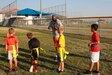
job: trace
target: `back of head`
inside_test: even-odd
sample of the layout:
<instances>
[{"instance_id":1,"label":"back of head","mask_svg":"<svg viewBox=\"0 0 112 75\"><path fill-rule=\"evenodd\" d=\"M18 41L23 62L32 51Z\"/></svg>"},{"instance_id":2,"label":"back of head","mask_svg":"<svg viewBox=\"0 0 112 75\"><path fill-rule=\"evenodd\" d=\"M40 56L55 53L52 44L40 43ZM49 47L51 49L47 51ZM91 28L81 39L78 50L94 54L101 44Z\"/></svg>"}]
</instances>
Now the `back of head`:
<instances>
[{"instance_id":1,"label":"back of head","mask_svg":"<svg viewBox=\"0 0 112 75\"><path fill-rule=\"evenodd\" d=\"M64 28L59 28L58 31L59 33L63 33L64 32Z\"/></svg>"},{"instance_id":2,"label":"back of head","mask_svg":"<svg viewBox=\"0 0 112 75\"><path fill-rule=\"evenodd\" d=\"M28 34L27 32L27 36L30 40L33 36L33 35L30 31Z\"/></svg>"},{"instance_id":3,"label":"back of head","mask_svg":"<svg viewBox=\"0 0 112 75\"><path fill-rule=\"evenodd\" d=\"M91 27L92 30L93 28L96 32L98 28L98 24L92 24Z\"/></svg>"},{"instance_id":4,"label":"back of head","mask_svg":"<svg viewBox=\"0 0 112 75\"><path fill-rule=\"evenodd\" d=\"M12 34L16 33L15 32L14 28L9 28L8 33L9 31L9 35Z\"/></svg>"}]
</instances>

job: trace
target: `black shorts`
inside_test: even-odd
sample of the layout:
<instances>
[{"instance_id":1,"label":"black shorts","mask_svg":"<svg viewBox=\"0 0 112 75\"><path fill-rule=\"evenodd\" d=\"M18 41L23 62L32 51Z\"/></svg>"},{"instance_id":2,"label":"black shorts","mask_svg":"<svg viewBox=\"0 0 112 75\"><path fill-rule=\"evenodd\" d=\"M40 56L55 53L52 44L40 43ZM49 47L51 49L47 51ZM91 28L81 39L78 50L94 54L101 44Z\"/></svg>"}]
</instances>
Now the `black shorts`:
<instances>
[{"instance_id":1,"label":"black shorts","mask_svg":"<svg viewBox=\"0 0 112 75\"><path fill-rule=\"evenodd\" d=\"M37 60L38 57L37 52L36 50L32 50L31 54L31 58L34 60Z\"/></svg>"}]
</instances>

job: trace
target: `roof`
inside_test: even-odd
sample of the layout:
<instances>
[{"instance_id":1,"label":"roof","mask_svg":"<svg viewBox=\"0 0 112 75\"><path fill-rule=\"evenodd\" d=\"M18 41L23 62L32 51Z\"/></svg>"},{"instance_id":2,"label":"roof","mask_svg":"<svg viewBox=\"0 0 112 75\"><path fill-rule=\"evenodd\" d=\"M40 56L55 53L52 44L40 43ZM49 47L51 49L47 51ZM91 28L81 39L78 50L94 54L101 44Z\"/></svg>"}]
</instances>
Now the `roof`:
<instances>
[{"instance_id":1,"label":"roof","mask_svg":"<svg viewBox=\"0 0 112 75\"><path fill-rule=\"evenodd\" d=\"M18 15L31 16L38 16L42 13L39 11L38 11L28 8L21 10L17 12L17 16ZM42 12L43 17L45 15L49 15L51 14L47 13Z\"/></svg>"}]
</instances>

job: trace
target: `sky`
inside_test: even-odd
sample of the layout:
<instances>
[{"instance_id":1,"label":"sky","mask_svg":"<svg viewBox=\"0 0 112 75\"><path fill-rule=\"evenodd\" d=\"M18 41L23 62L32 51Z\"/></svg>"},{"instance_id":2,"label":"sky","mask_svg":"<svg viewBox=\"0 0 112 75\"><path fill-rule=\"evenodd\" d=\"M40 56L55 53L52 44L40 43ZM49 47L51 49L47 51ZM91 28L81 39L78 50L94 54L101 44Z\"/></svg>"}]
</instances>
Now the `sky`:
<instances>
[{"instance_id":1,"label":"sky","mask_svg":"<svg viewBox=\"0 0 112 75\"><path fill-rule=\"evenodd\" d=\"M67 16L71 17L75 17L88 16L111 16L112 14L112 8L111 10L112 6L112 0L66 0L67 2ZM41 9L40 8L40 0L17 0L18 2L18 7L19 9L30 8L37 10ZM65 3L65 0L42 0L42 6L43 10L45 8L51 7L56 5L60 5ZM0 8L4 7L5 6L14 1L15 0L0 0Z\"/></svg>"}]
</instances>

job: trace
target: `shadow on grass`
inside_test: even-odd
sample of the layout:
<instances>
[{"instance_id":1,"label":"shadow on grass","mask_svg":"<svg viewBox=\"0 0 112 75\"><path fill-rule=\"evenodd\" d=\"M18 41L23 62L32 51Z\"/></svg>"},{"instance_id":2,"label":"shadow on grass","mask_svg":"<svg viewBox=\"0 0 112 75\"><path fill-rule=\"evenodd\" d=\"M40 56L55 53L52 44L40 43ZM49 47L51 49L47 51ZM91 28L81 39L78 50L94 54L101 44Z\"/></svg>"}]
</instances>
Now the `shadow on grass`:
<instances>
[{"instance_id":1,"label":"shadow on grass","mask_svg":"<svg viewBox=\"0 0 112 75\"><path fill-rule=\"evenodd\" d=\"M19 48L20 53L21 52L25 52L27 54L31 53L31 51L27 49L21 48Z\"/></svg>"},{"instance_id":2,"label":"shadow on grass","mask_svg":"<svg viewBox=\"0 0 112 75\"><path fill-rule=\"evenodd\" d=\"M8 61L6 53L0 53L0 62L1 60L0 65L0 69L4 71L4 72L8 72L9 68L8 70L9 67L5 64L7 62L8 64Z\"/></svg>"},{"instance_id":3,"label":"shadow on grass","mask_svg":"<svg viewBox=\"0 0 112 75\"><path fill-rule=\"evenodd\" d=\"M18 64L20 69L23 70L28 71L29 69L29 67L25 65L30 65L30 61L29 61L31 56L29 54L31 53L30 50L25 49L23 48L19 48L19 53L20 51L18 59L19 64L18 62Z\"/></svg>"},{"instance_id":4,"label":"shadow on grass","mask_svg":"<svg viewBox=\"0 0 112 75\"><path fill-rule=\"evenodd\" d=\"M70 65L68 65L65 61L65 67L66 69L78 72L78 74L81 73L81 74L87 69L81 69L81 68Z\"/></svg>"},{"instance_id":5,"label":"shadow on grass","mask_svg":"<svg viewBox=\"0 0 112 75\"><path fill-rule=\"evenodd\" d=\"M44 62L46 62L52 64L56 64L58 63L52 60L46 59L45 57L41 57L40 56L39 61Z\"/></svg>"},{"instance_id":6,"label":"shadow on grass","mask_svg":"<svg viewBox=\"0 0 112 75\"><path fill-rule=\"evenodd\" d=\"M9 71L9 67L7 66L3 63L0 64L0 69L6 73Z\"/></svg>"},{"instance_id":7,"label":"shadow on grass","mask_svg":"<svg viewBox=\"0 0 112 75\"><path fill-rule=\"evenodd\" d=\"M50 55L45 54L41 54L40 58L39 56L39 61L44 62L46 62L53 65L57 65L57 61L56 63L53 59L54 57ZM48 67L47 64L39 64L39 66L47 69L52 70L57 69L53 67Z\"/></svg>"},{"instance_id":8,"label":"shadow on grass","mask_svg":"<svg viewBox=\"0 0 112 75\"><path fill-rule=\"evenodd\" d=\"M83 58L91 58L88 56L84 56L77 54L70 53L68 56L78 57Z\"/></svg>"},{"instance_id":9,"label":"shadow on grass","mask_svg":"<svg viewBox=\"0 0 112 75\"><path fill-rule=\"evenodd\" d=\"M27 53L21 53L23 52L19 53L19 56L27 58L27 59L31 57L32 56Z\"/></svg>"},{"instance_id":10,"label":"shadow on grass","mask_svg":"<svg viewBox=\"0 0 112 75\"><path fill-rule=\"evenodd\" d=\"M0 48L5 48L5 45L0 44Z\"/></svg>"},{"instance_id":11,"label":"shadow on grass","mask_svg":"<svg viewBox=\"0 0 112 75\"><path fill-rule=\"evenodd\" d=\"M70 53L68 56L78 57L83 58L90 59L90 57L89 56L85 56L77 54ZM100 61L105 62L112 62L111 60L103 59L101 57Z\"/></svg>"}]
</instances>

